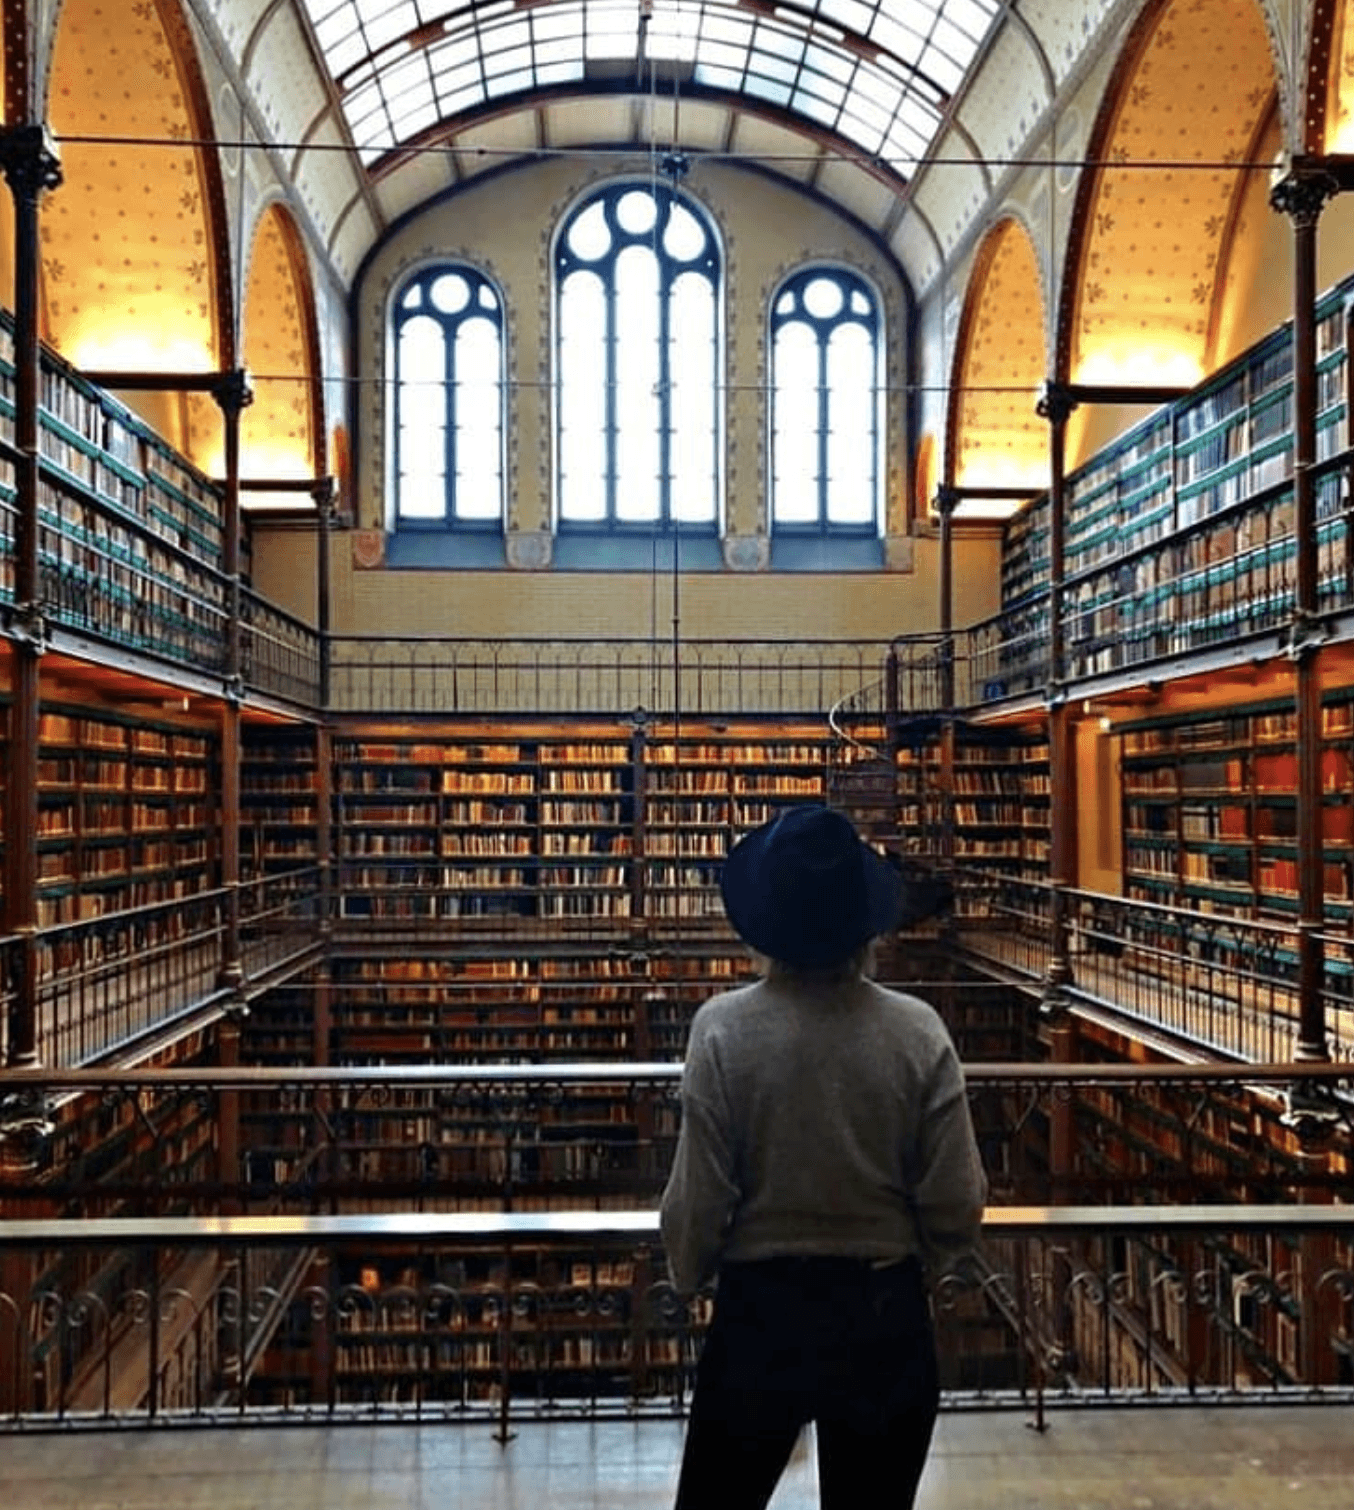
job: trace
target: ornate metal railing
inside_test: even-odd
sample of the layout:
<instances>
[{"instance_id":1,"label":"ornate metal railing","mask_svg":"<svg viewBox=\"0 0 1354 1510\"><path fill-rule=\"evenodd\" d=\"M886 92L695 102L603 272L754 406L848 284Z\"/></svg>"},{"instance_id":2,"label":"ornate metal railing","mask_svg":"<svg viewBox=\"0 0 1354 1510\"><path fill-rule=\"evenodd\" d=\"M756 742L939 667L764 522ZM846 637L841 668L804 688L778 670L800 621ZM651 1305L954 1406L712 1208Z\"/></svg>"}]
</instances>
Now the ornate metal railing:
<instances>
[{"instance_id":1,"label":"ornate metal railing","mask_svg":"<svg viewBox=\"0 0 1354 1510\"><path fill-rule=\"evenodd\" d=\"M0 1419L8 1426L431 1419L493 1423L504 1436L513 1420L671 1414L684 1408L709 1299L679 1297L665 1277L653 1211L482 1213L0 1222L7 1281L0 1295ZM1346 1339L1354 1319L1354 1207L1288 1206L991 1209L979 1258L935 1287L937 1332L947 1404L1046 1406L1101 1401L1214 1402L1351 1399Z\"/></svg>"},{"instance_id":2,"label":"ornate metal railing","mask_svg":"<svg viewBox=\"0 0 1354 1510\"><path fill-rule=\"evenodd\" d=\"M650 1202L669 1171L679 1124L680 1062L599 1063L563 1060L555 1063L407 1064L397 1067L280 1067L44 1070L0 1073L0 1203L42 1201L74 1214L215 1212L427 1211ZM1354 1132L1354 1068L1347 1065L1039 1065L968 1064L965 1080L994 1204L1049 1202L1338 1199L1346 1193L1343 1154Z\"/></svg>"},{"instance_id":3,"label":"ornate metal railing","mask_svg":"<svg viewBox=\"0 0 1354 1510\"><path fill-rule=\"evenodd\" d=\"M241 643L242 673L246 687L276 696L306 708L319 708L322 700L321 673L321 636L317 630L247 588L241 594Z\"/></svg>"},{"instance_id":4,"label":"ornate metal railing","mask_svg":"<svg viewBox=\"0 0 1354 1510\"><path fill-rule=\"evenodd\" d=\"M1235 505L1198 520L1163 539L1068 574L1062 596L1063 659L1058 678L1070 683L1275 633L1291 623L1296 576L1296 546L1292 482L1276 484ZM978 624L967 627L956 635L956 702L961 708L1039 693L1049 682L1050 603L1045 590ZM1317 494L1318 608L1321 613L1342 612L1354 605L1354 516L1348 494L1349 455L1324 460L1314 470ZM916 653L924 661L927 651L923 644Z\"/></svg>"},{"instance_id":5,"label":"ornate metal railing","mask_svg":"<svg viewBox=\"0 0 1354 1510\"><path fill-rule=\"evenodd\" d=\"M216 998L227 930L227 891L217 888L190 896L40 929L36 939L36 1049L40 1063L57 1066L82 1064L128 1045L171 1020ZM241 946L245 977L264 975L281 961L313 945L318 933L319 866L254 879L240 886ZM0 1064L8 1054L19 940L0 939L0 965L6 1009L0 1023Z\"/></svg>"},{"instance_id":6,"label":"ornate metal railing","mask_svg":"<svg viewBox=\"0 0 1354 1510\"><path fill-rule=\"evenodd\" d=\"M432 712L445 716L461 713L584 713L616 717L630 710L669 717L675 710L692 717L753 714L822 718L827 707L882 675L888 646L872 640L686 640L675 664L671 645L646 639L476 638L436 636L337 636L330 640L332 710L366 714Z\"/></svg>"},{"instance_id":7,"label":"ornate metal railing","mask_svg":"<svg viewBox=\"0 0 1354 1510\"><path fill-rule=\"evenodd\" d=\"M39 504L39 605L53 627L197 673L218 676L224 674L230 601L229 580L201 554L179 547L160 530L69 477L43 457ZM244 685L310 708L320 705L320 636L316 630L246 588L241 596ZM0 492L0 605L13 601L16 503ZM0 463L14 461L14 448L0 440Z\"/></svg>"},{"instance_id":8,"label":"ornate metal railing","mask_svg":"<svg viewBox=\"0 0 1354 1510\"><path fill-rule=\"evenodd\" d=\"M1103 1003L1127 1019L1162 1029L1194 1047L1242 1060L1269 1062L1291 1059L1299 1039L1296 924L1273 919L1249 919L1183 909L1101 893L1067 890L1071 993ZM956 932L965 949L1019 976L1038 982L1047 971L1052 945L1051 921L1052 887L966 866L957 872L958 908ZM1324 935L1326 962L1323 990L1329 1051L1336 1061L1354 1060L1354 984L1349 936Z\"/></svg>"}]
</instances>

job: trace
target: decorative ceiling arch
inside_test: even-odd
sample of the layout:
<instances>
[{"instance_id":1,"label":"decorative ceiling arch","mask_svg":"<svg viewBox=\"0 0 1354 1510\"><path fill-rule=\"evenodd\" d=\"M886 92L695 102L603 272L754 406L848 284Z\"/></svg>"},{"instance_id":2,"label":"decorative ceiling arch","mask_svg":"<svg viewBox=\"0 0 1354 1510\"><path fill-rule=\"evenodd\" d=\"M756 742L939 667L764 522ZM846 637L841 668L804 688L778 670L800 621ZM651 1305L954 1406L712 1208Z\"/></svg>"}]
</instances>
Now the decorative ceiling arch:
<instances>
[{"instance_id":1,"label":"decorative ceiling arch","mask_svg":"<svg viewBox=\"0 0 1354 1510\"><path fill-rule=\"evenodd\" d=\"M295 222L283 206L275 203L267 207L257 222L248 263L242 325L243 358L253 377L254 398L241 420L241 470L245 478L290 479L316 478L325 471L325 446L317 321L309 269Z\"/></svg>"},{"instance_id":2,"label":"decorative ceiling arch","mask_svg":"<svg viewBox=\"0 0 1354 1510\"><path fill-rule=\"evenodd\" d=\"M189 29L173 0L141 0L128 6L103 0L66 0L60 11L48 87L49 117L62 153L63 183L45 203L41 229L45 333L77 366L140 371L213 370L235 364L224 197L216 155L192 144L212 136L205 92Z\"/></svg>"},{"instance_id":3,"label":"decorative ceiling arch","mask_svg":"<svg viewBox=\"0 0 1354 1510\"><path fill-rule=\"evenodd\" d=\"M1035 405L1039 388L1048 375L1045 302L1035 248L1025 227L1015 218L1005 218L989 232L980 247L967 293L957 341L947 436L947 472L957 487L1030 487L1032 492L1048 484L1049 454L1047 426L1036 414ZM1013 506L1004 504L985 510L966 502L963 513L970 517L979 512L1007 515Z\"/></svg>"},{"instance_id":4,"label":"decorative ceiling arch","mask_svg":"<svg viewBox=\"0 0 1354 1510\"><path fill-rule=\"evenodd\" d=\"M1270 115L1276 84L1265 17L1255 0L1166 0L1146 7L1124 48L1091 139L1089 168L1079 187L1058 331L1058 378L1088 383L1196 384L1208 371L1216 308L1223 285L1227 250L1247 178L1243 168Z\"/></svg>"}]
</instances>

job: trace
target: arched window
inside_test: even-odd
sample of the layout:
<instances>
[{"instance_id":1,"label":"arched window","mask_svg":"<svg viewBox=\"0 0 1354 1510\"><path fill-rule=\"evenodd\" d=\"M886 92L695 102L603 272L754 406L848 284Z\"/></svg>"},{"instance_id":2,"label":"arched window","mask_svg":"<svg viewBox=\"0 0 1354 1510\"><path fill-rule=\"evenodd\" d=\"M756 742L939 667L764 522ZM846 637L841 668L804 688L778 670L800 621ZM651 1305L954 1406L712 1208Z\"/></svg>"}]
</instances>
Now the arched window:
<instances>
[{"instance_id":1,"label":"arched window","mask_svg":"<svg viewBox=\"0 0 1354 1510\"><path fill-rule=\"evenodd\" d=\"M468 265L441 265L422 270L402 287L394 308L396 524L401 527L456 527L501 530L504 513L503 304L497 290L483 274Z\"/></svg>"},{"instance_id":2,"label":"arched window","mask_svg":"<svg viewBox=\"0 0 1354 1510\"><path fill-rule=\"evenodd\" d=\"M706 217L668 186L629 182L610 185L578 205L560 231L555 254L557 301L557 517L561 527L661 530L676 524L714 529L719 515L719 247Z\"/></svg>"},{"instance_id":3,"label":"arched window","mask_svg":"<svg viewBox=\"0 0 1354 1510\"><path fill-rule=\"evenodd\" d=\"M797 271L778 289L771 310L772 422L772 526L783 533L877 534L879 524L882 339L877 297L863 278L843 268L814 267Z\"/></svg>"}]
</instances>

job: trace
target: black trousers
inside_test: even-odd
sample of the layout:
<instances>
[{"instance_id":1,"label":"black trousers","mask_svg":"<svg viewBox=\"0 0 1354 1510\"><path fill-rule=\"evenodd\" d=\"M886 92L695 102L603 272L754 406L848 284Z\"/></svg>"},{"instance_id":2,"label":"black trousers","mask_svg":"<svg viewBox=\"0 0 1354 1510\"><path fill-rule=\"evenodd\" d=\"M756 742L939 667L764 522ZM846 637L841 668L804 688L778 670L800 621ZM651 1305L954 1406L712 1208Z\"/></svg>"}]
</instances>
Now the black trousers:
<instances>
[{"instance_id":1,"label":"black trousers","mask_svg":"<svg viewBox=\"0 0 1354 1510\"><path fill-rule=\"evenodd\" d=\"M933 1334L920 1266L912 1260L878 1269L865 1260L818 1257L725 1265L720 1272L712 1321L698 1366L677 1498L677 1510L762 1510L774 1490L804 1423L816 1422L822 1510L905 1510L912 1506L936 1419L939 1391Z\"/></svg>"}]
</instances>

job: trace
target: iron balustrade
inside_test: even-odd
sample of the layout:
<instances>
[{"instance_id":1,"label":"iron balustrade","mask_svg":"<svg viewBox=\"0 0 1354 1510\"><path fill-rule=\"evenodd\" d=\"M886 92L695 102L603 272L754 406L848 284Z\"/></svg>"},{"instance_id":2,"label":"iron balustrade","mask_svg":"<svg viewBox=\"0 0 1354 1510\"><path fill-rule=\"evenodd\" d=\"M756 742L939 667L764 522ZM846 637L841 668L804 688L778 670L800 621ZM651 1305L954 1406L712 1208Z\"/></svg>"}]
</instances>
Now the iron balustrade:
<instances>
[{"instance_id":1,"label":"iron balustrade","mask_svg":"<svg viewBox=\"0 0 1354 1510\"><path fill-rule=\"evenodd\" d=\"M622 719L628 710L648 716L797 716L820 718L836 702L883 674L888 646L869 640L682 640L676 668L671 644L650 639L479 638L446 636L334 636L330 638L332 711L344 713L530 714L583 713Z\"/></svg>"},{"instance_id":2,"label":"iron balustrade","mask_svg":"<svg viewBox=\"0 0 1354 1510\"><path fill-rule=\"evenodd\" d=\"M1283 631L1292 622L1297 563L1292 482L1282 481L1147 544L1069 572L1064 582L1062 609L1065 655L1056 676L1074 682ZM956 635L956 705L963 708L1041 693L1050 679L1048 592L1039 591ZM1344 452L1313 467L1317 517L1317 607L1323 615L1354 607L1354 514L1350 494L1351 452Z\"/></svg>"},{"instance_id":3,"label":"iron balustrade","mask_svg":"<svg viewBox=\"0 0 1354 1510\"><path fill-rule=\"evenodd\" d=\"M241 673L246 687L282 698L303 708L320 708L322 700L321 675L321 635L316 629L274 605L248 587L241 592Z\"/></svg>"},{"instance_id":4,"label":"iron balustrade","mask_svg":"<svg viewBox=\"0 0 1354 1510\"><path fill-rule=\"evenodd\" d=\"M1049 679L1050 611L1048 594L1046 588L1015 606L956 632L956 707L971 708L986 703L1044 694Z\"/></svg>"},{"instance_id":5,"label":"iron balustrade","mask_svg":"<svg viewBox=\"0 0 1354 1510\"><path fill-rule=\"evenodd\" d=\"M676 1059L606 1063L573 1059L554 1062L406 1063L397 1066L35 1070L0 1073L0 1195L8 1202L38 1201L90 1217L132 1208L141 1213L508 1210L543 1204L573 1208L653 1200L665 1181L679 1128L681 1063ZM1348 1193L1342 1158L1354 1129L1354 1068L1346 1064L1196 1065L968 1063L964 1078L994 1205L1072 1202L1339 1199ZM1051 1159L1051 1128L1066 1123L1061 1165ZM949 983L918 983L919 994L936 1002Z\"/></svg>"},{"instance_id":6,"label":"iron balustrade","mask_svg":"<svg viewBox=\"0 0 1354 1510\"><path fill-rule=\"evenodd\" d=\"M654 1211L623 1211L115 1219L0 1222L7 1277L0 1299L0 1417L7 1428L429 1419L493 1424L505 1438L513 1420L671 1415L685 1408L709 1297L680 1297L665 1276ZM945 1405L1032 1408L1126 1401L1189 1404L1353 1399L1347 1342L1354 1316L1354 1206L1254 1206L990 1208L978 1256L932 1287Z\"/></svg>"},{"instance_id":7,"label":"iron balustrade","mask_svg":"<svg viewBox=\"0 0 1354 1510\"><path fill-rule=\"evenodd\" d=\"M953 924L956 938L965 949L1018 974L1038 979L1047 971L1052 943L1052 888L1048 882L1025 879L1006 872L962 865L954 871L956 898Z\"/></svg>"},{"instance_id":8,"label":"iron balustrade","mask_svg":"<svg viewBox=\"0 0 1354 1510\"><path fill-rule=\"evenodd\" d=\"M1186 1044L1211 1052L1260 1063L1291 1059L1299 1038L1297 924L1275 919L1256 919L1192 910L1096 892L1068 890L1072 995L1088 998L1138 1023L1165 1030ZM1050 884L961 866L955 876L958 896L955 934L965 950L1033 982L1042 980L1050 961ZM1326 934L1325 986L1328 1050L1336 1060L1354 1060L1354 996L1349 935Z\"/></svg>"},{"instance_id":9,"label":"iron balustrade","mask_svg":"<svg viewBox=\"0 0 1354 1510\"><path fill-rule=\"evenodd\" d=\"M143 521L69 478L43 457L39 487L39 576L42 608L54 625L197 671L219 673L223 667L227 598L225 577L200 557L180 548ZM0 497L0 599L12 603L16 502ZM12 463L17 453L0 440L0 457Z\"/></svg>"},{"instance_id":10,"label":"iron balustrade","mask_svg":"<svg viewBox=\"0 0 1354 1510\"><path fill-rule=\"evenodd\" d=\"M190 896L41 928L36 939L37 974L36 1003L38 1060L46 1065L76 1065L122 1049L181 1015L225 996L218 988L226 924L226 890L213 888ZM319 866L308 866L243 882L239 888L245 976L262 975L314 945L319 930ZM7 1054L18 939L0 939L0 965L6 1009L0 1024L0 1063Z\"/></svg>"},{"instance_id":11,"label":"iron balustrade","mask_svg":"<svg viewBox=\"0 0 1354 1510\"><path fill-rule=\"evenodd\" d=\"M42 458L39 497L39 554L40 606L53 626L189 670L218 676L224 673L230 598L228 579L203 553L177 544L159 528L117 505ZM244 685L311 709L320 706L320 635L317 631L247 588L241 594ZM12 603L16 502L0 493L0 602ZM0 440L0 461L13 462L16 454L11 446Z\"/></svg>"}]
</instances>

